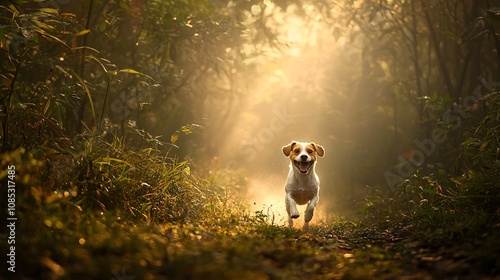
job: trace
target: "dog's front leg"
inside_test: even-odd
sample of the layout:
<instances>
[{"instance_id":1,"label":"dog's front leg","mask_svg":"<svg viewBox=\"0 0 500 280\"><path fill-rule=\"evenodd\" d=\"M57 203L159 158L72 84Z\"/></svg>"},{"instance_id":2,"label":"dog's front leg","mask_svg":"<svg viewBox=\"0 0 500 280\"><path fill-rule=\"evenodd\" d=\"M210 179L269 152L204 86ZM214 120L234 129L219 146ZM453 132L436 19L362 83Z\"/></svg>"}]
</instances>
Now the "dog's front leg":
<instances>
[{"instance_id":1,"label":"dog's front leg","mask_svg":"<svg viewBox=\"0 0 500 280\"><path fill-rule=\"evenodd\" d=\"M288 192L285 198L286 208L288 215L288 217L289 227L293 227L293 221L292 219L298 218L300 215L298 211L296 203L289 193Z\"/></svg>"},{"instance_id":2,"label":"dog's front leg","mask_svg":"<svg viewBox=\"0 0 500 280\"><path fill-rule=\"evenodd\" d=\"M290 208L288 203L286 203L288 215L288 226L291 228L293 228L293 220L290 216Z\"/></svg>"},{"instance_id":3,"label":"dog's front leg","mask_svg":"<svg viewBox=\"0 0 500 280\"><path fill-rule=\"evenodd\" d=\"M312 198L307 207L305 213L305 222L303 228L306 229L307 229L309 225L309 221L312 219L314 212L314 210L319 200L319 196L317 195Z\"/></svg>"}]
</instances>

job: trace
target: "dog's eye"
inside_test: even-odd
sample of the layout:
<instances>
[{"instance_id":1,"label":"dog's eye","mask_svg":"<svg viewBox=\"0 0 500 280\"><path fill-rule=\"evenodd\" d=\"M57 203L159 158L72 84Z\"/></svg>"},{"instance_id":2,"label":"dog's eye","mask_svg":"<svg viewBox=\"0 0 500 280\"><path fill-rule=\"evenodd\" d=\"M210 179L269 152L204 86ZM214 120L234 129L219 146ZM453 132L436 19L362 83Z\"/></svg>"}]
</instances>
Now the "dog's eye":
<instances>
[{"instance_id":1,"label":"dog's eye","mask_svg":"<svg viewBox=\"0 0 500 280\"><path fill-rule=\"evenodd\" d=\"M294 152L295 153L297 154L301 151L299 149L295 149Z\"/></svg>"},{"instance_id":2,"label":"dog's eye","mask_svg":"<svg viewBox=\"0 0 500 280\"><path fill-rule=\"evenodd\" d=\"M309 149L306 151L310 154L314 152L310 149Z\"/></svg>"}]
</instances>

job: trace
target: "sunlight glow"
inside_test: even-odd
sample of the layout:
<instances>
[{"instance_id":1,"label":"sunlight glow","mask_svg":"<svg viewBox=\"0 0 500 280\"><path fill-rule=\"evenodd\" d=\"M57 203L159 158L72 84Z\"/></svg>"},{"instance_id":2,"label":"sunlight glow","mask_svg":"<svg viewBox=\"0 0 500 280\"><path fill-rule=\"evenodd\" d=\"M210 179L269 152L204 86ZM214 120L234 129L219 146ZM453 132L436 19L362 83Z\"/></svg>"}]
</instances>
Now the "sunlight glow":
<instances>
[{"instance_id":1,"label":"sunlight glow","mask_svg":"<svg viewBox=\"0 0 500 280\"><path fill-rule=\"evenodd\" d=\"M291 48L289 52L292 57L299 57L301 56L301 52L299 48Z\"/></svg>"},{"instance_id":2,"label":"sunlight glow","mask_svg":"<svg viewBox=\"0 0 500 280\"><path fill-rule=\"evenodd\" d=\"M240 170L248 177L247 201L253 212L260 211L269 217L269 222L279 225L287 225L287 216L284 199L285 193L284 186L290 163L281 152L281 147L293 140L327 142L317 137L324 134L319 122L311 122L315 117L316 112L312 108L319 103L324 92L322 88L323 78L321 74L326 66L321 66L331 53L338 54L339 44L333 40L328 26L313 15L308 15L312 20L296 15L293 7L286 12L272 13L271 4L262 12L271 17L269 26L278 30L280 44L286 47L281 52L260 44L245 45L245 52L251 53L260 52L267 54L259 57L259 63L264 66L256 80L250 87L243 106L237 112L235 129L226 135L228 145L233 147L220 155L220 162L229 163L230 168ZM336 202L325 195L333 184L328 181L327 174L323 173L321 197L310 225L329 218L328 209ZM294 221L294 227L301 227L303 222L305 206L298 206L302 216ZM341 37L342 42L347 49L347 40ZM328 49L321 49L322 45L328 45ZM252 7L252 13L257 12L257 8ZM327 160L319 164L329 165ZM307 14L314 11L306 9ZM328 139L336 138L332 136Z\"/></svg>"}]
</instances>

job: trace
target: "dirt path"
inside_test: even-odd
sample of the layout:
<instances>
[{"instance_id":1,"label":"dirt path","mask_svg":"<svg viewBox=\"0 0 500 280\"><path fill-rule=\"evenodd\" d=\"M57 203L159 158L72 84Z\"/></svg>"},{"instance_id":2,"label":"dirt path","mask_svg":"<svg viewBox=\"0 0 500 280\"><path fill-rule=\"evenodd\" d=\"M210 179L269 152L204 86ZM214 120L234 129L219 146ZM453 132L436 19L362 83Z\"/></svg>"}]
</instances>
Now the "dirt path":
<instances>
[{"instance_id":1,"label":"dirt path","mask_svg":"<svg viewBox=\"0 0 500 280\"><path fill-rule=\"evenodd\" d=\"M443 243L434 236L424 237L425 231L410 223L387 221L362 221L351 219L313 226L307 231L272 225L252 217L242 219L240 215L233 220L221 220L217 224L197 225L188 224L136 225L105 219L86 225L89 234L85 235L74 229L65 232L58 230L42 233L36 244L21 242L27 246L19 247L20 273L15 275L27 279L174 279L247 279L251 280L266 279L500 279L498 268L498 255L495 249L485 250L488 238L465 239L461 244Z\"/></svg>"},{"instance_id":2,"label":"dirt path","mask_svg":"<svg viewBox=\"0 0 500 280\"><path fill-rule=\"evenodd\" d=\"M317 226L305 231L267 225L262 225L253 230L222 238L213 236L200 239L201 254L193 259L194 266L187 272L181 269L178 274L194 279L202 276L207 279L382 279L500 279L487 272L493 269L486 264L477 263L473 258L468 258L460 248L440 246L430 247L428 242L420 242L410 237L414 229L410 226L379 223L365 224L349 221L327 226Z\"/></svg>"}]
</instances>

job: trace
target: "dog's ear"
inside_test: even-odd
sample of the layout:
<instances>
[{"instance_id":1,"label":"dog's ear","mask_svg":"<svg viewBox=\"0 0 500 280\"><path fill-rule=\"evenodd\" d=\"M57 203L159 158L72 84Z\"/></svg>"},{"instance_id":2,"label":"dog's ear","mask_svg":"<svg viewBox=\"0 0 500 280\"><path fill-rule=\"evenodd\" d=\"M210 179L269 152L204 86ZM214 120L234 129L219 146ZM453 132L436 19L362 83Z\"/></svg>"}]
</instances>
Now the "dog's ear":
<instances>
[{"instance_id":1,"label":"dog's ear","mask_svg":"<svg viewBox=\"0 0 500 280\"><path fill-rule=\"evenodd\" d=\"M314 146L318 155L318 156L323 157L325 153L325 149L320 145L314 143L314 142L310 143Z\"/></svg>"},{"instance_id":2,"label":"dog's ear","mask_svg":"<svg viewBox=\"0 0 500 280\"><path fill-rule=\"evenodd\" d=\"M287 145L282 147L283 154L287 157L289 156L293 148L293 146L297 144L295 141L292 141L291 143Z\"/></svg>"}]
</instances>

